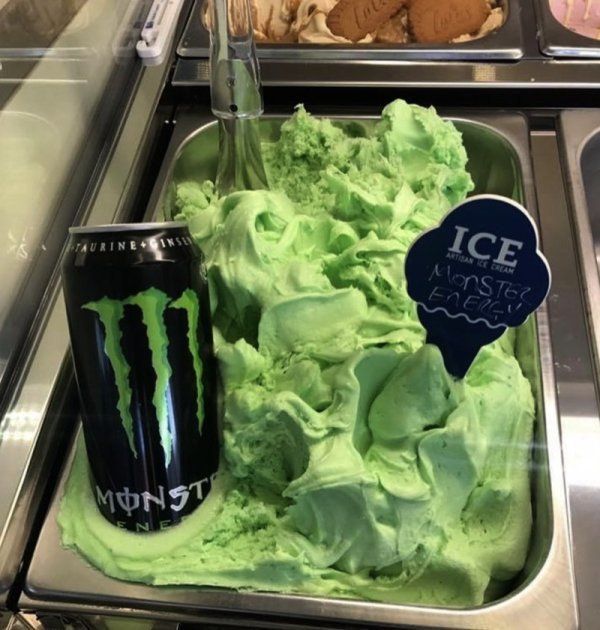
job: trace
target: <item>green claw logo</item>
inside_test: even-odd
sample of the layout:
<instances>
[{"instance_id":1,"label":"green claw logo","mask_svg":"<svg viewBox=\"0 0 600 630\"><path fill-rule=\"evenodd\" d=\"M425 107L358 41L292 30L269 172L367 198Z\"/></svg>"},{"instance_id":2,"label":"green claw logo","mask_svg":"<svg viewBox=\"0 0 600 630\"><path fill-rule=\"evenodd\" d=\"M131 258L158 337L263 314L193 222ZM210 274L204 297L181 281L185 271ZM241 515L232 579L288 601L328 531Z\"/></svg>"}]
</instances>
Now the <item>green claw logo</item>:
<instances>
[{"instance_id":1,"label":"green claw logo","mask_svg":"<svg viewBox=\"0 0 600 630\"><path fill-rule=\"evenodd\" d=\"M187 338L196 380L197 402L197 415L201 432L204 416L202 398L202 363L200 358L197 334L200 307L197 294L191 289L185 289L179 297L173 300L160 289L150 288L124 300L117 300L106 297L84 304L83 308L97 313L104 330L105 337L104 350L114 372L118 396L117 406L130 448L137 459L133 433L133 419L131 413L132 392L129 380L131 369L125 357L121 346L122 336L120 325L126 305L139 307L146 331L151 357L152 366L156 376L156 383L152 401L156 411L161 439L166 465L170 464L172 453L172 438L169 428L169 407L167 401L167 392L172 370L168 360L168 339L164 316L167 308L186 310L188 323Z\"/></svg>"}]
</instances>

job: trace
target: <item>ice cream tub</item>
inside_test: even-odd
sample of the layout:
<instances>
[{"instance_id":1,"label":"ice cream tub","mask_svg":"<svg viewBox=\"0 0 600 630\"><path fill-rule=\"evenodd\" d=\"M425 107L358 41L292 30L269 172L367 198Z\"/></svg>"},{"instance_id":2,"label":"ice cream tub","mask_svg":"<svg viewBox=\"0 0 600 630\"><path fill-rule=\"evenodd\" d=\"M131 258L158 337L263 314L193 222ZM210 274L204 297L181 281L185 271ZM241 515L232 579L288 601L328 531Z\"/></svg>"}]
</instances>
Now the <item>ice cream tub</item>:
<instances>
[{"instance_id":1,"label":"ice cream tub","mask_svg":"<svg viewBox=\"0 0 600 630\"><path fill-rule=\"evenodd\" d=\"M536 11L539 23L538 34L540 50L544 54L552 57L563 58L600 58L600 3L596 0L536 0Z\"/></svg>"},{"instance_id":2,"label":"ice cream tub","mask_svg":"<svg viewBox=\"0 0 600 630\"><path fill-rule=\"evenodd\" d=\"M241 591L214 588L152 587L114 580L95 570L76 554L62 548L56 519L72 459L65 466L32 559L20 605L24 610L55 611L70 615L119 614L176 621L211 621L226 624L262 622L270 627L384 627L388 626L485 628L521 626L575 628L577 619L570 551L550 330L544 307L518 331L516 356L535 393L536 414L530 473L534 527L525 567L512 584L509 592L483 606L466 609L384 604L363 601ZM496 193L521 201L536 218L535 196L528 144L527 120L518 115L462 113L451 118L462 134L469 159L468 168L475 182L475 193ZM151 198L146 219L170 217L174 185L193 177L200 179L215 177L217 158L217 127L211 116L182 110ZM374 118L331 117L336 125L349 126L357 133L374 125ZM284 117L265 117L260 126L263 139L276 138Z\"/></svg>"},{"instance_id":3,"label":"ice cream tub","mask_svg":"<svg viewBox=\"0 0 600 630\"><path fill-rule=\"evenodd\" d=\"M596 365L600 367L600 315L597 306L600 301L600 267L598 256L600 241L600 179L598 175L600 167L600 114L599 110L581 111L564 111L561 115L561 138L563 155L570 175L568 185L571 198L580 250L580 263L582 268L591 327L591 336L594 342Z\"/></svg>"},{"instance_id":4,"label":"ice cream tub","mask_svg":"<svg viewBox=\"0 0 600 630\"><path fill-rule=\"evenodd\" d=\"M287 26L279 28L264 26L263 30L255 29L258 58L295 61L302 60L314 60L333 61L342 59L348 60L519 60L523 55L521 20L521 4L513 0L493 0L494 4L488 20L477 37L464 34L447 43L439 44L411 43L399 43L411 39L403 22L394 31L394 18L387 23L381 35L369 36L363 41L355 44L333 36L326 25L324 11L335 5L335 1L324 0L321 4L301 5L297 8L296 27L301 33L292 36L288 33L275 43L276 32L286 30ZM209 34L204 25L204 2L197 0L195 4L178 47L178 56L186 58L200 58L209 56ZM254 11L255 20L262 21L257 6ZM268 10L265 14L267 22L273 16ZM286 42L291 36L294 42Z\"/></svg>"}]
</instances>

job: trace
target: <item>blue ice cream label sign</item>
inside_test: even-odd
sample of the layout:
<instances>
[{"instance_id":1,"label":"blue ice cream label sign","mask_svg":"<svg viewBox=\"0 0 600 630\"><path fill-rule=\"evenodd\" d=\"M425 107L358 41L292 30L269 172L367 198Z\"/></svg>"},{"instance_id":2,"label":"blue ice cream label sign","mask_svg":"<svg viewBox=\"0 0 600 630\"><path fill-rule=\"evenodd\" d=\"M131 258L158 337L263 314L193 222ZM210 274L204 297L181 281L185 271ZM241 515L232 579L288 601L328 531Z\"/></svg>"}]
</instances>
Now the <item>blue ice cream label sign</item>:
<instances>
[{"instance_id":1,"label":"blue ice cream label sign","mask_svg":"<svg viewBox=\"0 0 600 630\"><path fill-rule=\"evenodd\" d=\"M425 232L411 246L406 257L405 270L408 294L416 302L419 319L427 331L427 342L437 345L441 350L447 370L456 377L463 378L481 347L498 339L508 327L520 326L541 304L549 292L551 277L548 263L538 248L539 242L536 226L524 207L509 199L494 195L479 195L468 199L451 210L437 227Z\"/></svg>"}]
</instances>

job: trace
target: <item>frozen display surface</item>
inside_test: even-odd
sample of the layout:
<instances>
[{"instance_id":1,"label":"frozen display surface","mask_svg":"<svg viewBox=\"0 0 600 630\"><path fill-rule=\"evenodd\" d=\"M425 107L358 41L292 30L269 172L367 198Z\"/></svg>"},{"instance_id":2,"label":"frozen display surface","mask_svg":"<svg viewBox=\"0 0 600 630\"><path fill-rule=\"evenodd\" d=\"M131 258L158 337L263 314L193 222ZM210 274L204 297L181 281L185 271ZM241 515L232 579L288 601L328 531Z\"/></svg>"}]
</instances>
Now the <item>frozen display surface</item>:
<instances>
[{"instance_id":1,"label":"frozen display surface","mask_svg":"<svg viewBox=\"0 0 600 630\"><path fill-rule=\"evenodd\" d=\"M165 608L177 602L231 610L260 609L273 611L287 609L298 615L300 610L310 610L312 615L322 615L322 607L317 600L296 597L241 594L203 589L154 589L115 582L90 569L74 554L62 551L57 555L57 529L52 519L56 516L56 504L44 530L30 578L29 592L37 597L89 599L117 605L146 606L150 600L160 600ZM560 488L560 456L556 452L555 419L551 389L544 388L548 395L538 409L544 408L547 415L537 414L534 455L535 461L533 480L535 502L535 533L525 570L514 586L520 597L509 598L500 604L481 610L481 614L493 616L503 610L522 611L526 595L548 578L564 550L564 532L562 528L560 506L562 502ZM486 190L519 198L530 186L526 163L520 162L519 155L504 137L489 127L461 119L457 123L464 135L478 192ZM176 157L168 179L187 180L190 174L212 176L216 160L216 128L211 125L194 134L183 146L176 145L170 153ZM402 606L371 605L361 609L369 620L384 619L423 620L425 615L430 616L432 624L449 621L444 614ZM538 401L542 399L536 370L531 369L531 361L535 356L534 328L529 328L519 343L523 366L536 387ZM342 602L329 600L327 615L347 618L350 609ZM492 123L504 128L521 130L523 122L517 117L496 117ZM60 562L59 580L53 583L44 580L42 567L58 566ZM263 133L265 137L277 136L280 120L264 122ZM548 345L542 344L543 365L548 359ZM554 550L550 560L545 560L550 547ZM553 485L549 483L548 474L553 475ZM359 126L373 124L361 120ZM567 606L561 614L569 615ZM562 557L562 574L566 570ZM546 429L551 437L546 442ZM544 571L537 575L543 565Z\"/></svg>"},{"instance_id":2,"label":"frozen display surface","mask_svg":"<svg viewBox=\"0 0 600 630\"><path fill-rule=\"evenodd\" d=\"M55 148L60 145L60 134L55 124L36 114L8 109L0 112L0 208L6 213L3 218L5 229L0 237L0 258L2 262L4 289L0 298L0 327L2 323L2 315L6 314L31 259L31 237L39 231L47 231L51 220L44 208L48 202L49 190L53 185L52 178L56 176L53 164Z\"/></svg>"},{"instance_id":3,"label":"frozen display surface","mask_svg":"<svg viewBox=\"0 0 600 630\"><path fill-rule=\"evenodd\" d=\"M136 37L149 9L152 0L134 0L126 2L114 0L0 0L0 56L10 59L39 58L45 57L76 60L98 56L104 58L106 50L100 32L107 28L112 28L111 37L116 53L119 37L128 38L124 31L131 37L130 44L136 42Z\"/></svg>"}]
</instances>

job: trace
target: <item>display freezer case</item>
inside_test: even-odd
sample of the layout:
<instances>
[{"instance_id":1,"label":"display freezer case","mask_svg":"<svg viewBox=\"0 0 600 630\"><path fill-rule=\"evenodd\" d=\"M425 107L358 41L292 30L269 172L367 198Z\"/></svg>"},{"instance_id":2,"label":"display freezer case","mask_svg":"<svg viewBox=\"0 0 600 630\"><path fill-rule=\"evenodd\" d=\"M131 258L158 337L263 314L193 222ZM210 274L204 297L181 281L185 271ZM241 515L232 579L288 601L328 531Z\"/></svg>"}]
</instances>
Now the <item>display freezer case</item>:
<instances>
[{"instance_id":1,"label":"display freezer case","mask_svg":"<svg viewBox=\"0 0 600 630\"><path fill-rule=\"evenodd\" d=\"M537 330L542 370L529 372L535 384L541 376L540 403L535 448L536 543L532 547L529 564L512 594L481 609L465 611L430 609L264 594L241 594L217 589L155 588L127 584L106 578L73 553L61 549L55 520L58 503L70 464L65 467L32 560L20 608L46 616L55 613L103 627L103 619L123 615L173 621L210 621L222 624L252 624L258 627L339 627L396 625L401 624L458 627L496 627L508 619L530 627L574 627L578 620L572 580L571 553L583 555L588 567L594 564L594 547L574 549L569 537L568 509L564 494L564 483L570 500L577 496L577 484L571 484L577 457L572 450L576 426L584 418L597 423L592 374L589 367L576 270L573 263L567 215L559 200L546 194L547 181L560 181L560 170L548 162L546 142L555 138L532 134L538 188L544 200L539 219L544 247L556 278L548 309L539 313ZM531 209L535 207L527 128L522 117L499 115L474 117L462 112L456 121L464 133L479 191L489 190L524 199ZM168 206L170 184L191 174L213 175L216 157L215 128L207 116L186 112L177 115L176 132L170 145L149 206L147 218L157 217ZM60 309L54 322L58 327L44 333L53 340L55 356L67 350L65 314ZM267 136L276 132L279 120L266 120L262 130ZM593 476L588 482L594 484L594 468L588 457L578 465ZM590 449L597 443L595 434L585 434ZM488 163L491 154L495 168L487 172L479 167ZM536 332L531 327L522 339ZM561 448L566 456L564 469Z\"/></svg>"},{"instance_id":2,"label":"display freezer case","mask_svg":"<svg viewBox=\"0 0 600 630\"><path fill-rule=\"evenodd\" d=\"M42 528L28 574L21 605L26 610L48 613L54 611L86 618L124 614L176 622L189 620L235 624L248 623L279 627L337 627L396 626L488 628L521 624L525 627L576 628L578 618L569 532L554 366L558 360L552 348L556 343L547 311L541 310L520 333L521 361L537 395L538 412L533 452L532 478L535 516L535 529L526 567L506 596L483 607L466 610L441 609L260 593L240 593L223 589L151 587L121 582L104 576L71 551L61 548L56 518L60 500L70 468L70 462L65 466L47 518ZM477 192L493 192L522 200L543 225L544 219L537 214L527 123L523 116L506 114L481 114L461 112L460 116L452 117L464 137ZM173 184L188 178L215 177L218 148L216 126L209 116L188 109L177 116L177 124L148 207L147 218L169 217ZM276 137L282 119L269 117L262 122L261 132L264 138ZM354 121L367 127L372 123L367 116ZM551 266L560 265L560 260L550 260ZM337 124L343 124L348 118L340 118Z\"/></svg>"},{"instance_id":3,"label":"display freezer case","mask_svg":"<svg viewBox=\"0 0 600 630\"><path fill-rule=\"evenodd\" d=\"M26 556L27 574L18 598L18 609L37 615L47 626L126 627L127 620L140 619L143 627L174 628L185 622L267 628L462 627L595 628L600 611L597 586L600 575L600 549L597 539L600 492L600 423L585 307L576 256L578 240L572 236L563 178L571 178L581 164L580 157L558 159L559 142L583 147L586 137L574 135L565 116L561 128L555 127L556 103L533 95L538 91L562 86L564 97L577 106L576 86L594 96L600 86L599 61L562 61L543 58L539 50L533 0L509 0L509 19L520 18L517 56L487 57L483 40L461 50L475 55L462 57L449 48L396 51L342 50L333 64L332 49L307 51L298 46L259 48L264 82L283 99L309 100L316 114L340 116L340 97L317 89L332 86L360 90L362 108L357 122L367 127L386 96L365 87L410 87L424 104L469 100L487 108L488 112L447 111L463 131L478 192L497 192L523 201L536 217L544 250L553 272L553 287L545 308L520 334L520 360L538 396L532 475L536 528L526 567L503 598L476 609L453 610L258 593L239 593L223 589L150 587L111 580L60 545L56 514L75 448L74 440L58 474L50 479L54 492L30 559ZM106 163L93 178L94 190L85 218L90 225L132 218L169 216L174 184L187 177L214 177L218 146L216 127L208 111L206 43L196 7L179 47L179 59L171 57L161 68L146 70L133 90L128 112ZM50 438L60 427L70 436L75 413L66 402L73 392L69 369L66 318L56 274L50 285L35 337L3 422L22 442L8 486L16 499L6 516L13 535L28 535L32 510L52 458ZM150 121L165 120L169 145L146 151L154 134ZM527 112L527 116L499 111L498 100L503 95ZM582 168L580 190L596 191L593 167ZM161 166L154 185L139 179L147 161ZM282 117L270 116L262 124L263 137L276 136ZM162 97L167 110L157 107L166 72L174 61L171 84ZM593 139L582 153L593 157L598 151ZM266 97L269 112L287 111ZM583 274L594 268L588 252ZM352 113L350 97L342 112ZM502 29L489 41L502 41ZM590 113L589 133L597 127Z\"/></svg>"}]
</instances>

